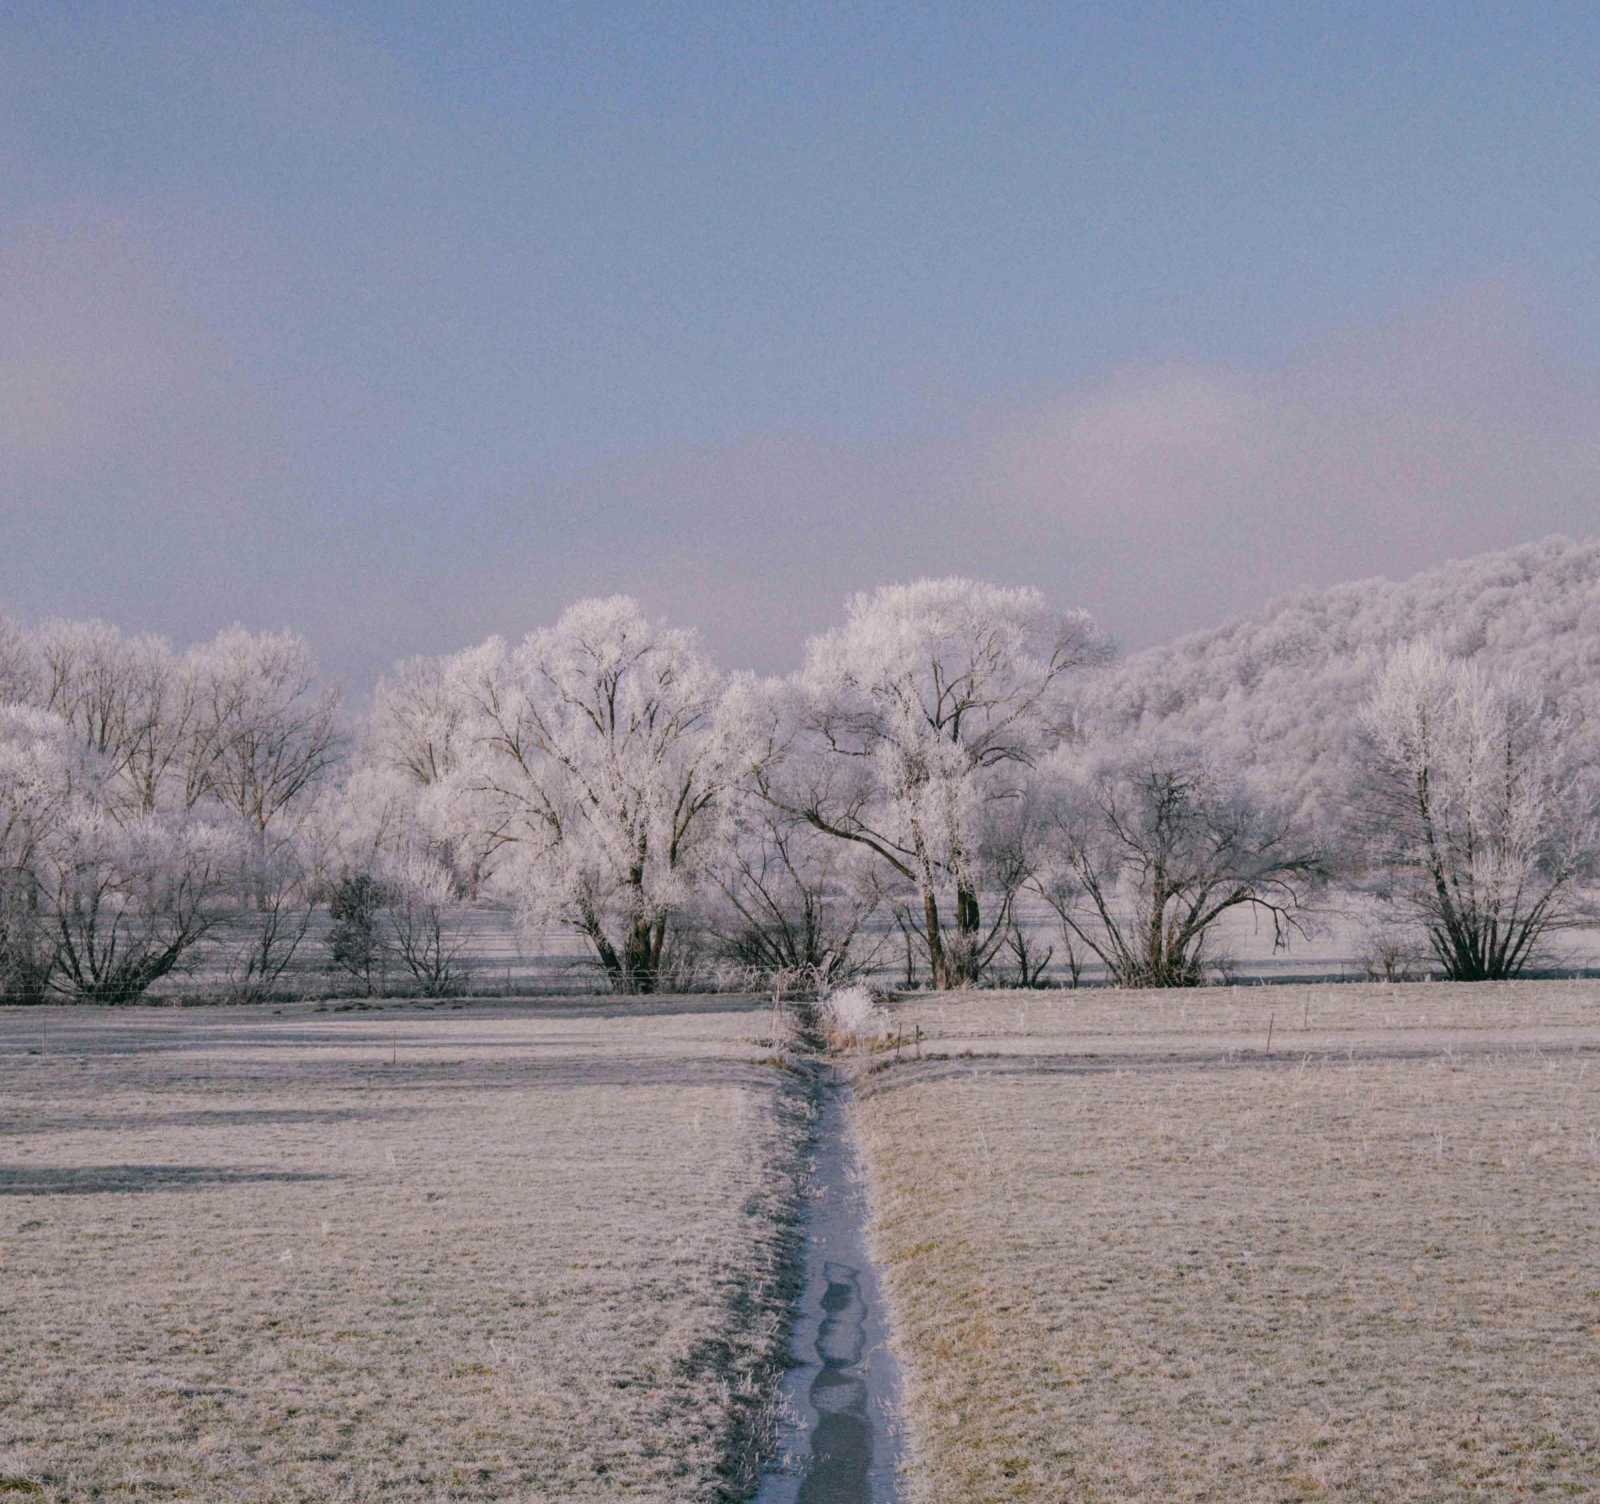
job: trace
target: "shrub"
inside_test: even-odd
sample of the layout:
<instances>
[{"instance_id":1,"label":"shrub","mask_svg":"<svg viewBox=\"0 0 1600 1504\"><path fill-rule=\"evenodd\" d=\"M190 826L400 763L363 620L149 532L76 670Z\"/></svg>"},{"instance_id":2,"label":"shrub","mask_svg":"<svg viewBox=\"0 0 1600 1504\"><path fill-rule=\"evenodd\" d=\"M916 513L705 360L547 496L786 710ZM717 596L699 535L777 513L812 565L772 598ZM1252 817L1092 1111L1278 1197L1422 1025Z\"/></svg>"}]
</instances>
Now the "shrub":
<instances>
[{"instance_id":1,"label":"shrub","mask_svg":"<svg viewBox=\"0 0 1600 1504\"><path fill-rule=\"evenodd\" d=\"M886 1020L872 993L864 984L858 982L830 991L819 999L817 1009L822 1032L830 1048L838 1050L861 1045L881 1037L886 1032Z\"/></svg>"},{"instance_id":2,"label":"shrub","mask_svg":"<svg viewBox=\"0 0 1600 1504\"><path fill-rule=\"evenodd\" d=\"M382 947L378 931L378 918L387 898L384 886L369 873L359 872L341 876L329 896L329 912L333 923L328 936L332 966L347 973L360 982L368 996L373 991L373 972L381 960Z\"/></svg>"}]
</instances>

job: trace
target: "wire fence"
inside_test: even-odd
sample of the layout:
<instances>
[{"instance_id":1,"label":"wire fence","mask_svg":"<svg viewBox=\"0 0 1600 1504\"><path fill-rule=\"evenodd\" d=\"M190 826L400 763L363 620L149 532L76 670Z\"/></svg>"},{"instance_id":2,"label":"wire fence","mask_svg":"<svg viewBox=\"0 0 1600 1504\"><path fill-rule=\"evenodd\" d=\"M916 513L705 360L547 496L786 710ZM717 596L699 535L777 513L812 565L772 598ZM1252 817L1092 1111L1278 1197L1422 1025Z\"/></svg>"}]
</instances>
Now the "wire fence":
<instances>
[{"instance_id":1,"label":"wire fence","mask_svg":"<svg viewBox=\"0 0 1600 1504\"><path fill-rule=\"evenodd\" d=\"M289 965L263 978L244 974L240 959L259 931L256 919L247 912L230 915L173 970L136 999L143 1004L176 1006L212 1003L373 1002L433 996L486 1000L583 996L718 994L760 996L814 994L831 982L855 975L882 993L911 992L928 986L920 957L898 944L877 946L874 964L828 975L816 968L760 966L719 958L707 946L659 969L629 969L620 986L579 936L554 929L532 935L518 927L510 908L473 904L449 915L452 955L449 987L429 990L392 953L379 951L365 977L338 968L332 960L331 925L325 910L311 915ZM1377 980L1359 954L1358 923L1326 926L1318 941L1288 954L1274 951L1245 926L1222 936L1222 948L1235 959L1212 977L1223 985L1330 984ZM1104 965L1080 956L1071 966L1058 948L1051 956L1052 928L1042 916L1023 915L1022 924L1033 948L1021 967L1004 951L988 965L979 986L1043 989L1096 988L1112 985ZM1527 973L1530 978L1592 978L1600 975L1600 932L1570 933L1560 964ZM90 1001L58 973L42 998L36 989L8 987L0 970L0 1007ZM870 939L898 939L889 920L883 934ZM1426 980L1426 967L1409 980Z\"/></svg>"},{"instance_id":2,"label":"wire fence","mask_svg":"<svg viewBox=\"0 0 1600 1504\"><path fill-rule=\"evenodd\" d=\"M183 1007L317 1003L382 1004L388 1002L451 1001L459 1003L629 997L642 1001L699 995L794 1000L820 995L828 984L792 980L771 972L685 979L673 973L634 972L632 985L618 985L598 970L585 974L568 973L542 980L516 979L496 987L484 987L471 978L450 991L429 993L419 988L391 985L367 991L352 987L258 989L190 986L180 989L151 989L117 1004L84 992L53 988L43 993L0 991L0 1007L110 1006ZM1336 969L1306 969L1212 980L1193 990L1375 984L1384 982L1352 964ZM1082 975L1076 980L1057 976L1033 981L1024 987L1002 975L982 977L974 986L979 990L1021 990L1059 992L1112 989L1120 985L1101 968L1094 976ZM1518 974L1517 981L1571 982L1600 979L1600 964L1530 970ZM891 996L930 990L924 981L910 987L865 978L880 995ZM1440 974L1431 973L1382 984L1410 988L1447 980Z\"/></svg>"}]
</instances>

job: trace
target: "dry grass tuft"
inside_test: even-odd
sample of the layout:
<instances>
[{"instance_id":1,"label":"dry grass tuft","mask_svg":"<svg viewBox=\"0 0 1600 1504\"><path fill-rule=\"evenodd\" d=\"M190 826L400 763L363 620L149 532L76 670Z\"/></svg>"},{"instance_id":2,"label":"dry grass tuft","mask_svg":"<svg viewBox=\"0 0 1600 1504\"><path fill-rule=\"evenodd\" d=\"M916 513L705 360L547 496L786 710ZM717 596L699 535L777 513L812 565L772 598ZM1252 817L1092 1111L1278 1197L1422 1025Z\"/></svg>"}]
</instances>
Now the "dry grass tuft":
<instances>
[{"instance_id":1,"label":"dry grass tuft","mask_svg":"<svg viewBox=\"0 0 1600 1504\"><path fill-rule=\"evenodd\" d=\"M1275 989L1259 1003L1223 992L1176 1000L1101 993L1082 1011L1022 995L934 999L903 1007L902 1018L984 1053L885 1070L862 1080L859 1112L874 1190L875 1228L907 1379L915 1500L949 1504L1068 1500L1429 1500L1596 1497L1600 1484L1600 988L1567 983L1503 988ZM1278 1012L1272 1057L1263 1052L1267 1008Z\"/></svg>"},{"instance_id":2,"label":"dry grass tuft","mask_svg":"<svg viewBox=\"0 0 1600 1504\"><path fill-rule=\"evenodd\" d=\"M887 1018L873 993L864 983L855 982L823 992L815 1004L815 1020L824 1045L829 1052L839 1054L870 1052L882 1042L887 1025Z\"/></svg>"}]
</instances>

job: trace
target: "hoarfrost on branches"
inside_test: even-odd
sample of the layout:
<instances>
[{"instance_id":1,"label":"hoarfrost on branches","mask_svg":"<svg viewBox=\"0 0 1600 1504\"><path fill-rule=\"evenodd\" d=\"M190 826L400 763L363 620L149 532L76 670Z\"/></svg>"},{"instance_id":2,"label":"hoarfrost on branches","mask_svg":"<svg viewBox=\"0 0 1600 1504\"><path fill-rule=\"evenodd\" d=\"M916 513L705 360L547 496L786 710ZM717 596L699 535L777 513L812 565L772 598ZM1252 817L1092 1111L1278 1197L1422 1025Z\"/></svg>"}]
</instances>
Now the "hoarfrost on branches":
<instances>
[{"instance_id":1,"label":"hoarfrost on branches","mask_svg":"<svg viewBox=\"0 0 1600 1504\"><path fill-rule=\"evenodd\" d=\"M689 632L651 624L630 598L584 600L513 649L496 640L455 662L469 710L466 750L452 780L467 796L456 806L493 857L498 885L514 893L527 927L562 926L583 935L613 987L623 992L653 992L669 966L675 922L720 863L727 835L727 799L744 761L717 708L724 683Z\"/></svg>"},{"instance_id":2,"label":"hoarfrost on branches","mask_svg":"<svg viewBox=\"0 0 1600 1504\"><path fill-rule=\"evenodd\" d=\"M1355 794L1382 896L1422 931L1444 975L1460 981L1514 977L1534 962L1555 932L1596 917L1583 892L1600 859L1600 787L1596 781L1594 729L1578 711L1472 663L1451 658L1434 642L1422 641L1395 650L1359 718L1365 740Z\"/></svg>"},{"instance_id":3,"label":"hoarfrost on branches","mask_svg":"<svg viewBox=\"0 0 1600 1504\"><path fill-rule=\"evenodd\" d=\"M1081 941L1121 986L1195 986L1220 958L1207 951L1218 920L1242 907L1268 919L1277 945L1301 929L1310 902L1328 876L1325 856L1282 798L1275 799L1192 748L1148 737L1057 755L1041 785L1041 858L1030 885L1059 918L1068 946Z\"/></svg>"},{"instance_id":4,"label":"hoarfrost on branches","mask_svg":"<svg viewBox=\"0 0 1600 1504\"><path fill-rule=\"evenodd\" d=\"M1074 672L1104 659L1110 650L1086 613L1053 611L1038 592L952 578L882 588L852 600L845 627L812 640L796 687L794 731L760 783L762 795L809 822L816 830L871 851L905 886L899 917L920 938L935 987L972 984L1005 938L1011 902L1022 874L1010 842L994 838L1027 784L1028 771L1059 738L1070 717L1069 688ZM988 890L996 909L985 921L979 895Z\"/></svg>"}]
</instances>

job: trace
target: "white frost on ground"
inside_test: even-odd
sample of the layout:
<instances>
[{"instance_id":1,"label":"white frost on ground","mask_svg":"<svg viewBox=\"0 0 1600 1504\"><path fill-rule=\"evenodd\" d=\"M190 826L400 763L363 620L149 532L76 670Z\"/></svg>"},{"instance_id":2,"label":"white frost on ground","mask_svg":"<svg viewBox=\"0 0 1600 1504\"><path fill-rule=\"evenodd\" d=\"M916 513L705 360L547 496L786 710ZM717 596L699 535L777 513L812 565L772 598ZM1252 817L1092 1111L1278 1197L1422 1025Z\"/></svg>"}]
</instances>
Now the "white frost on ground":
<instances>
[{"instance_id":1,"label":"white frost on ground","mask_svg":"<svg viewBox=\"0 0 1600 1504\"><path fill-rule=\"evenodd\" d=\"M38 1481L47 1500L193 1498L210 1501L709 1500L720 1498L730 1453L746 1445L783 1302L777 1279L794 1135L789 1074L761 1063L762 1007L705 1003L335 1013L308 1010L0 1010L0 1478Z\"/></svg>"}]
</instances>

